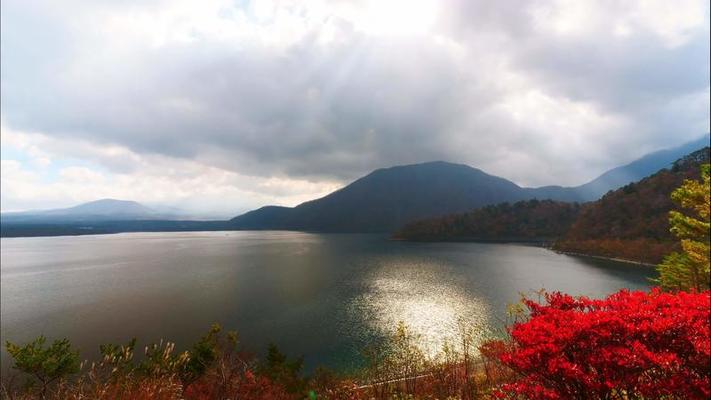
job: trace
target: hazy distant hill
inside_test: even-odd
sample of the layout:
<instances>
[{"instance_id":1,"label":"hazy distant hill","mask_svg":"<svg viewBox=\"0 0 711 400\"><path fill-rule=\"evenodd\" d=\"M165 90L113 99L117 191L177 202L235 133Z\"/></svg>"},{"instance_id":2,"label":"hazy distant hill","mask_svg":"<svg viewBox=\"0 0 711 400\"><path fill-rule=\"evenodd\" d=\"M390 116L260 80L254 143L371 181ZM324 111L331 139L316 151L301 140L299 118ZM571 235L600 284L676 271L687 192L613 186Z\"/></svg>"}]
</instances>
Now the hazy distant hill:
<instances>
[{"instance_id":1,"label":"hazy distant hill","mask_svg":"<svg viewBox=\"0 0 711 400\"><path fill-rule=\"evenodd\" d=\"M644 156L626 165L609 170L590 182L579 186L573 187L548 186L539 188L527 189L531 197L542 199L547 198L565 201L573 201L584 202L597 200L609 191L619 188L629 183L635 182L665 168L671 167L674 162L695 151L709 145L709 136L705 135L698 139L677 147L658 151Z\"/></svg>"},{"instance_id":2,"label":"hazy distant hill","mask_svg":"<svg viewBox=\"0 0 711 400\"><path fill-rule=\"evenodd\" d=\"M674 162L691 153L709 145L709 136L704 136L697 140L672 149L658 151L645 156L627 165L610 170L594 180L584 185L578 186L575 190L588 199L597 199L612 189L621 187L629 183L638 181L658 171L663 168L671 167Z\"/></svg>"},{"instance_id":3,"label":"hazy distant hill","mask_svg":"<svg viewBox=\"0 0 711 400\"><path fill-rule=\"evenodd\" d=\"M582 202L596 199L606 192L670 166L673 161L696 149L705 146L708 141L706 137L677 148L653 153L625 166L607 172L588 184L569 188L554 186L538 188L523 188L505 179L487 174L481 170L464 165L444 162L433 162L380 169L325 197L301 204L293 208L270 206L251 211L231 220L235 229L280 229L337 232L391 232L409 222L425 218L469 211L486 205L532 199L548 199L572 202Z\"/></svg>"},{"instance_id":4,"label":"hazy distant hill","mask_svg":"<svg viewBox=\"0 0 711 400\"><path fill-rule=\"evenodd\" d=\"M45 210L11 213L3 213L0 217L0 237L56 236L98 234L130 232L209 231L233 229L227 221L212 221L190 220L181 215L177 209L157 210L145 206L137 202L111 199L102 199L63 209Z\"/></svg>"},{"instance_id":5,"label":"hazy distant hill","mask_svg":"<svg viewBox=\"0 0 711 400\"><path fill-rule=\"evenodd\" d=\"M682 184L684 179L699 179L699 164L709 162L709 146L687 156L674 163L671 168L662 170L653 175L609 193L599 200L584 206L575 222L564 237L555 244L554 248L563 251L619 258L650 263L659 263L665 254L677 249L678 242L669 231L668 214L671 209L680 209L670 199L671 192Z\"/></svg>"},{"instance_id":6,"label":"hazy distant hill","mask_svg":"<svg viewBox=\"0 0 711 400\"><path fill-rule=\"evenodd\" d=\"M134 201L119 200L113 199L102 199L67 208L8 213L3 213L1 217L4 222L40 222L114 220L156 219L161 218L161 214L152 209Z\"/></svg>"}]
</instances>

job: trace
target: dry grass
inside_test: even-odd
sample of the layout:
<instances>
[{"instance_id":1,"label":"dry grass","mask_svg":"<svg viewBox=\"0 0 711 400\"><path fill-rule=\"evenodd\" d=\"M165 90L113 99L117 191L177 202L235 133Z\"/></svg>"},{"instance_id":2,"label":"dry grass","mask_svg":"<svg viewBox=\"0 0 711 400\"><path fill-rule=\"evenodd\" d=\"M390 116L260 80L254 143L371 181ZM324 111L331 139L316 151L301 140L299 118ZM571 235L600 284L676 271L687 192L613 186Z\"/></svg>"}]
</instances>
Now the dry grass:
<instances>
[{"instance_id":1,"label":"dry grass","mask_svg":"<svg viewBox=\"0 0 711 400\"><path fill-rule=\"evenodd\" d=\"M301 376L300 365L287 360L260 362L238 350L236 336L215 335L213 343L216 353L202 373L186 380L185 368L191 356L191 352L176 353L174 345L168 341L145 347L143 361L134 361L133 342L122 346L110 345L101 347L105 357L98 362L83 364L79 373L58 380L48 388L44 398L48 400L121 399L155 399L160 400L197 399L260 399L264 400L313 399L353 400L366 399L474 399L487 398L492 387L511 378L510 372L495 360L497 352L503 349L501 342L491 342L481 348L481 358L475 346L471 330L462 329L457 340L444 346L440 354L432 360L419 348L420 339L401 324L391 338L370 347L364 354L368 364L358 376L346 377L319 368L309 379ZM25 385L25 377L18 373L2 380L2 399L18 400L42 398L38 385Z\"/></svg>"}]
</instances>

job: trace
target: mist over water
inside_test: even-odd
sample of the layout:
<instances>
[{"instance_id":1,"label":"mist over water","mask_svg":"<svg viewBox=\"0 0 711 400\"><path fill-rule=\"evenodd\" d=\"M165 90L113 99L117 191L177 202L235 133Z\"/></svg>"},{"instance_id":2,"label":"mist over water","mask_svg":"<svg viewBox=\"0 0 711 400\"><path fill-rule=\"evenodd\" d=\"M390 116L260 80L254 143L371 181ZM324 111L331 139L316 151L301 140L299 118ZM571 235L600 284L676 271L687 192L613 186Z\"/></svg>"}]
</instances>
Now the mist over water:
<instances>
[{"instance_id":1,"label":"mist over water","mask_svg":"<svg viewBox=\"0 0 711 400\"><path fill-rule=\"evenodd\" d=\"M601 260L561 255L542 248L508 244L450 243L414 243L391 241L382 235L348 234L316 234L293 232L183 232L179 233L134 233L96 236L1 239L1 336L3 341L26 342L43 333L51 339L67 337L80 349L84 358L96 357L100 343L128 341L132 337L139 338L139 347L162 338L173 340L180 349L200 337L214 321L238 332L243 346L261 355L271 341L291 356L304 355L307 368L323 365L342 370L357 368L362 347L394 330L401 320L423 337L427 352L435 353L446 339L455 334L459 320L475 326L481 334L501 328L506 320L506 305L519 299L519 292L529 293L542 288L599 297L623 288L647 289L653 269ZM9 369L9 359L3 349L2 358L3 374Z\"/></svg>"}]
</instances>

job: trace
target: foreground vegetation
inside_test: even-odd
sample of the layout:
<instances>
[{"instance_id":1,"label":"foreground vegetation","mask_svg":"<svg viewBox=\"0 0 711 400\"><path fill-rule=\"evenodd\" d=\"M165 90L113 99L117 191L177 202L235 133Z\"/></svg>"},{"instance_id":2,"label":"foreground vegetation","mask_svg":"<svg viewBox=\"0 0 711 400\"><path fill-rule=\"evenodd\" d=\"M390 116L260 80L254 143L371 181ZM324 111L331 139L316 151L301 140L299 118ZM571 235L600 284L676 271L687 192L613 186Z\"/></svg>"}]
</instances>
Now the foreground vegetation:
<instances>
[{"instance_id":1,"label":"foreground vegetation","mask_svg":"<svg viewBox=\"0 0 711 400\"><path fill-rule=\"evenodd\" d=\"M711 333L710 248L711 166L701 166L701 180L687 180L671 194L674 201L691 213L670 212L671 231L680 241L680 251L669 254L659 266L658 286L647 293L622 290L603 299L577 298L557 292L545 294L542 301L523 299L505 338L476 343L473 329L461 323L456 341L446 344L437 358L427 357L421 347L422 340L401 323L393 336L363 351L368 364L359 376L345 377L320 369L307 378L302 372L302 359L289 359L273 345L262 362L240 350L237 333L225 332L217 325L186 351L176 353L174 343L162 342L145 346L143 359L134 359L135 339L124 345L101 345L102 360L87 365L66 339L47 344L44 336L24 345L5 343L16 370L26 375L23 382L12 376L2 381L2 397L10 399L217 399L481 399L706 399L711 397Z\"/></svg>"},{"instance_id":2,"label":"foreground vegetation","mask_svg":"<svg viewBox=\"0 0 711 400\"><path fill-rule=\"evenodd\" d=\"M429 359L419 347L421 340L401 323L392 337L363 351L368 364L358 376L344 377L323 369L318 369L308 377L302 373L302 359L289 359L274 346L270 346L264 360L260 360L240 350L236 332L223 332L219 325L214 325L209 332L188 350L176 353L174 343L162 342L145 346L143 360L135 360L135 339L124 345L101 345L102 360L88 365L80 362L80 356L65 339L48 345L42 337L21 347L7 342L7 350L15 360L15 369L26 373L27 381L18 380L16 375L3 381L3 398L14 399L42 398L47 399L325 399L389 399L397 395L433 398L477 398L485 394L508 373L498 361L479 362L475 357L476 348L472 333L463 326L457 343L447 344L438 359Z\"/></svg>"},{"instance_id":3,"label":"foreground vegetation","mask_svg":"<svg viewBox=\"0 0 711 400\"><path fill-rule=\"evenodd\" d=\"M576 298L560 293L546 294L543 302L523 301L529 315L510 327L508 338L476 344L472 330L462 325L457 340L445 345L438 357L428 358L420 347L422 340L401 324L394 335L363 352L368 363L360 375L345 377L320 369L310 376L302 374L302 360L288 358L272 345L261 361L240 350L237 334L225 333L216 325L188 350L176 353L174 343L162 342L146 346L142 360L135 359L135 339L124 345L101 345L102 360L89 364L80 362L80 356L65 339L48 344L43 337L22 346L7 343L7 349L15 361L15 369L25 373L26 381L16 376L3 380L2 398L13 399L372 399L414 398L429 399L485 399L704 399L711 395L711 334L708 322L711 296L709 290L702 293L667 293L655 288L650 293L621 291L603 300Z\"/></svg>"}]
</instances>

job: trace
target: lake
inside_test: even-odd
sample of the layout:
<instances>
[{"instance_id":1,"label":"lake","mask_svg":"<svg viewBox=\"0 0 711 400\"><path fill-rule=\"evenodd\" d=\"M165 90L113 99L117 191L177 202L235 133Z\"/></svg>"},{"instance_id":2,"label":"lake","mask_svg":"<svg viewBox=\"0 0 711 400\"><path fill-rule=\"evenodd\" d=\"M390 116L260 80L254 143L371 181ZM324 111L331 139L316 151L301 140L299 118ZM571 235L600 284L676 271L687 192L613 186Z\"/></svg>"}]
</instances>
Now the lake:
<instances>
[{"instance_id":1,"label":"lake","mask_svg":"<svg viewBox=\"0 0 711 400\"><path fill-rule=\"evenodd\" d=\"M450 243L416 243L393 241L382 235L244 231L219 232L135 233L71 237L7 238L1 239L1 341L25 342L43 333L50 338L69 337L87 359L97 354L99 343L122 342L138 336L140 349L148 342L168 338L182 348L202 335L214 321L238 332L242 345L260 355L271 341L290 355L304 355L308 369L320 364L344 371L358 366L360 350L368 343L391 332L401 320L422 336L427 352L434 353L455 331L459 319L476 326L479 332L495 331L505 325L507 304L519 300L519 292L530 293L541 288L597 297L625 288L648 289L648 278L656 275L651 268L596 259L562 255L543 248L512 244ZM8 356L2 350L3 373L8 369Z\"/></svg>"}]
</instances>

